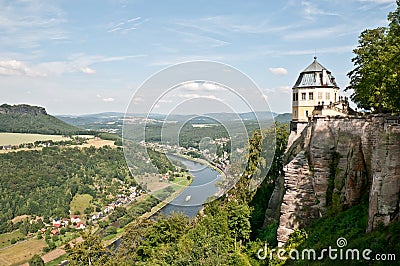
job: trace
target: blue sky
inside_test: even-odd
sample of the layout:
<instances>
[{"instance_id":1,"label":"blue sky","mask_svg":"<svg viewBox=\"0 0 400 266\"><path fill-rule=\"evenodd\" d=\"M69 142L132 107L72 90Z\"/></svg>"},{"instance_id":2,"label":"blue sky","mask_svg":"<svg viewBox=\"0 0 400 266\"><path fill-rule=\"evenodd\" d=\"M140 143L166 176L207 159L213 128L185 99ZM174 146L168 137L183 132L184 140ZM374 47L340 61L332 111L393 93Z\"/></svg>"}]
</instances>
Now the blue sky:
<instances>
[{"instance_id":1,"label":"blue sky","mask_svg":"<svg viewBox=\"0 0 400 266\"><path fill-rule=\"evenodd\" d=\"M242 71L254 80L265 95L274 113L291 112L290 91L300 71L312 62L315 49L320 63L331 70L341 88L345 88L348 83L346 73L352 69L352 49L356 48L358 36L364 29L387 25L387 13L395 9L395 0L380 0L236 1L185 1L181 0L137 1L38 1L0 1L0 103L26 103L43 106L52 114L80 114L110 111L125 111L134 92L149 76L173 64L193 60L211 60L228 64Z\"/></svg>"}]
</instances>

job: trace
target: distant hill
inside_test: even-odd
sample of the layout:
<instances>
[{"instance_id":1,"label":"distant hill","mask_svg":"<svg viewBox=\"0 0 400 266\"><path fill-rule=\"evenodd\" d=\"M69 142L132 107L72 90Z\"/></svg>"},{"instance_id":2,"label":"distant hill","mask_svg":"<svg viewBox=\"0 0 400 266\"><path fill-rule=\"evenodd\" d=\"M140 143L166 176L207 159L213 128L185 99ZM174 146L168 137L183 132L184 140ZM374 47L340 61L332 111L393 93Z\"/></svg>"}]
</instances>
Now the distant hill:
<instances>
[{"instance_id":1,"label":"distant hill","mask_svg":"<svg viewBox=\"0 0 400 266\"><path fill-rule=\"evenodd\" d=\"M277 114L279 115L275 116L274 120L280 122L284 123L289 122L292 120L292 114L290 113L283 113L281 114Z\"/></svg>"},{"instance_id":2,"label":"distant hill","mask_svg":"<svg viewBox=\"0 0 400 266\"><path fill-rule=\"evenodd\" d=\"M33 106L24 104L18 105L12 105L4 104L0 106L0 132L30 133L49 134L77 134L87 132L82 129L66 123L53 116L49 115L43 107Z\"/></svg>"}]
</instances>

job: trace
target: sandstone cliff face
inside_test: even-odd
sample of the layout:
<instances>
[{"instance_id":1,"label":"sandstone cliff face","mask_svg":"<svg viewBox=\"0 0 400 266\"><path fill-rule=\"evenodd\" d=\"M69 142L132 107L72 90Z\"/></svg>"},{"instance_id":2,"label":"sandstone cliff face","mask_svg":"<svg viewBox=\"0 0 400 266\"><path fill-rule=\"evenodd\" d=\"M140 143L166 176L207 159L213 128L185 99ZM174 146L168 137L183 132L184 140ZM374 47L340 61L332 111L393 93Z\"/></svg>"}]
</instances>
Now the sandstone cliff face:
<instances>
[{"instance_id":1,"label":"sandstone cliff face","mask_svg":"<svg viewBox=\"0 0 400 266\"><path fill-rule=\"evenodd\" d=\"M286 158L285 174L278 179L277 185L269 203L269 207L266 214L266 224L276 219L279 221L278 234L278 245L283 245L293 230L307 226L313 219L325 215L328 209L332 211L339 211L359 203L364 196L369 198L369 215L367 231L373 230L380 223L386 225L392 221L400 218L400 117L374 115L366 117L314 118L292 143L287 151Z\"/></svg>"}]
</instances>

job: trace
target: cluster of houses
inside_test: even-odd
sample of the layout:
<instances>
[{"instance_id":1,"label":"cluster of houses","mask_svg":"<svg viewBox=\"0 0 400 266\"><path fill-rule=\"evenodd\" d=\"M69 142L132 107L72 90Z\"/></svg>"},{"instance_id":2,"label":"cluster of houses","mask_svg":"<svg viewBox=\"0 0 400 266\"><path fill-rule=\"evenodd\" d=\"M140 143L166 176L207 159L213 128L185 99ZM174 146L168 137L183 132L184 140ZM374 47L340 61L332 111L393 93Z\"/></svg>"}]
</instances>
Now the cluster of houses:
<instances>
[{"instance_id":1,"label":"cluster of houses","mask_svg":"<svg viewBox=\"0 0 400 266\"><path fill-rule=\"evenodd\" d=\"M46 223L43 217L36 216L35 219L30 220L30 223L38 223L41 219L45 227L40 229L41 233L45 234L48 229L51 228L50 235L52 236L56 235L60 235L60 228L74 228L78 230L83 230L87 227L83 220L78 215L74 215L69 218L65 218L59 217L53 219L50 223ZM130 203L134 201L136 197L137 197L143 193L145 193L145 191L141 189L134 186L131 186L129 189L130 195L120 194L118 195L115 201L106 206L104 210L92 215L90 220L95 221L104 217L111 213L116 207L125 205Z\"/></svg>"},{"instance_id":2,"label":"cluster of houses","mask_svg":"<svg viewBox=\"0 0 400 266\"><path fill-rule=\"evenodd\" d=\"M44 218L44 217L35 216L37 217L29 222L32 223L38 223L40 219L41 220L43 221L44 227L40 229L40 233L45 234L50 227L50 235L52 236L56 235L60 235L60 229L63 228L72 228L72 227L78 230L82 230L86 228L86 227L85 223L81 220L79 216L76 215L69 218L62 218L58 217L53 219L50 223L45 223Z\"/></svg>"},{"instance_id":3,"label":"cluster of houses","mask_svg":"<svg viewBox=\"0 0 400 266\"><path fill-rule=\"evenodd\" d=\"M42 147L49 147L55 144L54 143L53 141L43 141L41 142L36 144L30 143L26 143L18 145L6 145L0 146L0 150L15 150L21 148L25 148Z\"/></svg>"},{"instance_id":4,"label":"cluster of houses","mask_svg":"<svg viewBox=\"0 0 400 266\"><path fill-rule=\"evenodd\" d=\"M2 145L4 146L0 146L0 150L13 150L18 149L19 146L17 145Z\"/></svg>"},{"instance_id":5,"label":"cluster of houses","mask_svg":"<svg viewBox=\"0 0 400 266\"><path fill-rule=\"evenodd\" d=\"M217 167L222 170L226 168L230 164L229 158L229 154L225 151L222 152L222 155L218 155L214 152L210 151L209 149L205 149L199 150L195 148L191 147L187 148L176 145L165 144L154 142L149 142L141 141L139 144L150 148L157 149L173 153L186 154L189 152L201 153L208 161L213 163ZM218 145L223 147L229 142L229 138L223 138L219 138L212 140L211 138L208 144L214 145ZM161 180L167 180L169 176L163 176ZM244 151L236 150L240 153ZM146 163L150 163L149 161Z\"/></svg>"},{"instance_id":6,"label":"cluster of houses","mask_svg":"<svg viewBox=\"0 0 400 266\"><path fill-rule=\"evenodd\" d=\"M74 215L69 218L57 217L53 219L47 224L43 217L37 216L29 221L31 224L33 223L37 224L40 220L43 222L44 227L40 229L41 234L45 234L50 228L50 236L59 235L62 228L74 228L77 230L84 230L87 226L81 218L77 215ZM116 200L105 207L104 210L92 215L90 220L95 221L104 217L111 213L116 207L125 205L133 202L135 198L146 191L132 185L129 189L129 195L121 194L118 195Z\"/></svg>"},{"instance_id":7,"label":"cluster of houses","mask_svg":"<svg viewBox=\"0 0 400 266\"><path fill-rule=\"evenodd\" d=\"M91 218L92 221L95 221L104 217L110 213L117 207L126 205L134 201L137 196L138 196L145 191L141 190L134 186L129 187L130 194L129 195L121 194L117 195L117 199L113 202L107 205L104 210L92 215Z\"/></svg>"}]
</instances>

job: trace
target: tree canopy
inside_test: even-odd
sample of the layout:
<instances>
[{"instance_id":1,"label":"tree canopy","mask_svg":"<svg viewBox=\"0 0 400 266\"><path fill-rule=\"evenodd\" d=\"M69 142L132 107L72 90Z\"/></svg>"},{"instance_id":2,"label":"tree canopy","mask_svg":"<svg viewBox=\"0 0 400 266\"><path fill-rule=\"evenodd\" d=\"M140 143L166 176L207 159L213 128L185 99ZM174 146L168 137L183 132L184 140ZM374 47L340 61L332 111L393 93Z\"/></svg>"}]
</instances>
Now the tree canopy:
<instances>
[{"instance_id":1,"label":"tree canopy","mask_svg":"<svg viewBox=\"0 0 400 266\"><path fill-rule=\"evenodd\" d=\"M42 258L37 254L35 254L29 261L29 266L44 266L45 264Z\"/></svg>"},{"instance_id":2,"label":"tree canopy","mask_svg":"<svg viewBox=\"0 0 400 266\"><path fill-rule=\"evenodd\" d=\"M351 60L354 64L355 68L348 73L350 80L350 84L345 90L353 90L351 97L358 107L378 113L393 112L400 112L400 0L397 0L397 8L394 12L390 12L388 16L389 25L386 27L379 27L375 29L367 29L360 34L357 48L353 50L355 57Z\"/></svg>"}]
</instances>

